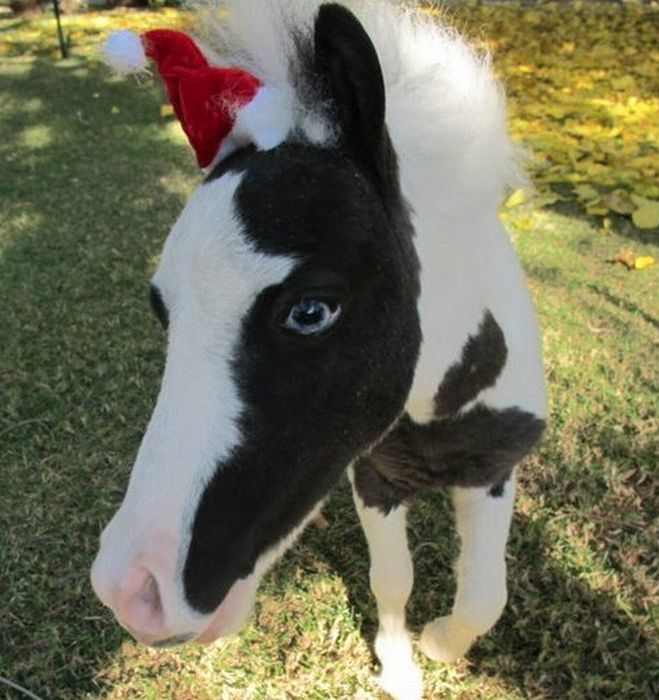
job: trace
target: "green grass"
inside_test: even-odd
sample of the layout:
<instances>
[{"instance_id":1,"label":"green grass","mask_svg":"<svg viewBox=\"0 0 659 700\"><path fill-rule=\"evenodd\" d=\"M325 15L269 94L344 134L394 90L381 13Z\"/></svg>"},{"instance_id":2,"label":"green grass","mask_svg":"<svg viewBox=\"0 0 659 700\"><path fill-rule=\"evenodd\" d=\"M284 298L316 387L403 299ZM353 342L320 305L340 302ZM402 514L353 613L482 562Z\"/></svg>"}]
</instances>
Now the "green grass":
<instances>
[{"instance_id":1,"label":"green grass","mask_svg":"<svg viewBox=\"0 0 659 700\"><path fill-rule=\"evenodd\" d=\"M264 582L252 624L239 636L208 648L153 652L133 644L91 594L87 576L100 530L121 500L129 469L158 389L165 341L147 306L147 280L166 233L199 175L170 118L161 116L156 92L111 78L92 57L55 61L49 57L13 56L0 67L0 674L52 699L381 698L370 679L374 667L370 647L377 620L367 585L367 551L344 484L326 507L327 530L311 528ZM656 231L640 233L624 218L612 218L612 232L605 233L568 201L558 210L534 208L533 203L509 211L508 224L527 270L542 323L551 396L551 421L541 448L525 464L509 552L510 604L499 625L457 667L445 668L424 662L428 698L649 699L659 696L657 612L658 510L656 475L658 405L659 267L636 273L606 262L625 247L659 258ZM446 494L440 494L413 507L409 532L419 581L408 610L413 629L449 608L454 585L449 566L457 551ZM0 699L21 696L0 686Z\"/></svg>"}]
</instances>

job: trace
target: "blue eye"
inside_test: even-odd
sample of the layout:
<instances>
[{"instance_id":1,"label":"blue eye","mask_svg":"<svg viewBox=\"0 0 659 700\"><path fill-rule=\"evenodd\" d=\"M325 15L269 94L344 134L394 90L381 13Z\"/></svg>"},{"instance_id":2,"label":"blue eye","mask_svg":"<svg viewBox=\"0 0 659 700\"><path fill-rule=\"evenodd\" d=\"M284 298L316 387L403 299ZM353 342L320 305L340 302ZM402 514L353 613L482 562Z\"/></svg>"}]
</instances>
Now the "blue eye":
<instances>
[{"instance_id":1,"label":"blue eye","mask_svg":"<svg viewBox=\"0 0 659 700\"><path fill-rule=\"evenodd\" d=\"M284 323L284 327L300 335L317 335L331 328L339 318L342 309L338 302L329 302L311 298L303 298L292 306Z\"/></svg>"}]
</instances>

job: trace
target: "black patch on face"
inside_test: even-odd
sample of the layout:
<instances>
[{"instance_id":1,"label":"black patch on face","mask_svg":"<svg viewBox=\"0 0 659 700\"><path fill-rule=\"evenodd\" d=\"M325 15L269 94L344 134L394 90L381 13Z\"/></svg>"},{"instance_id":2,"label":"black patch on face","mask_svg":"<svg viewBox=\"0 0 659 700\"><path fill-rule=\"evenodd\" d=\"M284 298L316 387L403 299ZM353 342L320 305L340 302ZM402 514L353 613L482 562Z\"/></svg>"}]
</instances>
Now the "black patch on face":
<instances>
[{"instance_id":1,"label":"black patch on face","mask_svg":"<svg viewBox=\"0 0 659 700\"><path fill-rule=\"evenodd\" d=\"M486 310L476 336L469 336L463 348L461 360L450 367L445 374L434 399L435 415L439 417L455 414L465 405L477 397L481 391L494 385L505 365L507 354L507 349L504 333L489 310Z\"/></svg>"},{"instance_id":2,"label":"black patch on face","mask_svg":"<svg viewBox=\"0 0 659 700\"><path fill-rule=\"evenodd\" d=\"M385 514L405 499L431 489L453 486L464 487L494 487L494 496L502 486L514 467L533 447L544 430L545 422L534 415L515 407L503 410L492 409L480 404L463 414L447 417L424 424L415 423L406 413L380 444L358 462L355 469L356 488L366 505L379 508Z\"/></svg>"},{"instance_id":3,"label":"black patch on face","mask_svg":"<svg viewBox=\"0 0 659 700\"><path fill-rule=\"evenodd\" d=\"M259 556L291 532L332 488L347 465L380 438L401 413L414 375L421 336L417 311L418 267L408 212L400 192L396 157L384 125L384 87L378 59L370 39L354 16L338 4L320 7L312 37L293 37L299 52L290 69L297 86L311 86L304 99L313 94L312 109L328 118L337 131L331 149L307 145L301 133L290 134L289 141L269 152L245 148L216 167L209 180L228 172L244 173L234 200L247 237L256 249L268 254L292 256L300 263L286 281L262 291L247 314L234 355L233 374L244 408L240 421L242 443L218 468L202 495L193 523L191 543L184 569L184 586L188 602L199 611L210 612L217 607L236 580L248 576ZM340 320L323 337L301 337L281 327L291 307L303 298L321 297L341 306Z\"/></svg>"},{"instance_id":4,"label":"black patch on face","mask_svg":"<svg viewBox=\"0 0 659 700\"><path fill-rule=\"evenodd\" d=\"M194 520L191 543L184 570L185 595L192 606L203 613L214 610L236 580L250 574L259 556L286 536L334 486L346 466L382 435L402 412L416 364L421 334L417 312L418 268L406 210L392 199L385 206L378 191L342 149L324 149L291 142L268 152L253 152L237 161L236 169L244 173L234 201L246 236L257 250L268 254L294 256L300 263L285 282L263 290L247 314L234 355L233 375L245 408L240 420L241 444L219 467L202 495ZM320 337L301 337L281 327L289 309L302 297L323 295L339 300L343 313L334 327Z\"/></svg>"},{"instance_id":5,"label":"black patch on face","mask_svg":"<svg viewBox=\"0 0 659 700\"><path fill-rule=\"evenodd\" d=\"M155 315L165 330L168 328L169 320L169 316L167 308L163 300L159 289L155 284L151 284L149 288L149 298L151 307Z\"/></svg>"}]
</instances>

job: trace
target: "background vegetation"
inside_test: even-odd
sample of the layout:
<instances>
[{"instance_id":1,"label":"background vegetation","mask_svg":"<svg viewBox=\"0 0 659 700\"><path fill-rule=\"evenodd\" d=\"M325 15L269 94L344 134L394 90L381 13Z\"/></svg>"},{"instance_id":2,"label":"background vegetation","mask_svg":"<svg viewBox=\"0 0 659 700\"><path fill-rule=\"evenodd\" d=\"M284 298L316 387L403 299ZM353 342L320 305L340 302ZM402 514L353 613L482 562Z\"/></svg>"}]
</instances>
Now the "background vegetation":
<instances>
[{"instance_id":1,"label":"background vegetation","mask_svg":"<svg viewBox=\"0 0 659 700\"><path fill-rule=\"evenodd\" d=\"M188 21L176 11L88 13L64 18L73 57L59 61L52 17L0 20L0 673L46 699L379 698L371 679L375 611L367 586L367 554L345 484L327 506L328 529L311 528L265 581L252 625L239 636L208 648L153 652L134 645L93 598L87 577L100 531L122 498L130 466L157 392L163 357L163 337L147 307L147 282L167 230L199 177L180 132L153 85L114 78L99 64L96 46L110 28L174 25ZM659 698L657 611L658 513L656 470L659 385L656 360L659 337L657 266L635 270L636 258L657 257L657 11L655 7L562 3L459 7L444 12L456 26L495 51L496 66L509 91L513 136L535 150L529 166L537 187L512 193L502 213L526 268L542 322L551 394L551 426L541 447L524 467L509 554L511 601L501 623L458 666L446 668L424 662L429 698ZM453 587L450 565L457 550L445 493L414 506L410 526L418 583L409 610L413 629L449 609ZM20 696L0 684L0 699Z\"/></svg>"}]
</instances>

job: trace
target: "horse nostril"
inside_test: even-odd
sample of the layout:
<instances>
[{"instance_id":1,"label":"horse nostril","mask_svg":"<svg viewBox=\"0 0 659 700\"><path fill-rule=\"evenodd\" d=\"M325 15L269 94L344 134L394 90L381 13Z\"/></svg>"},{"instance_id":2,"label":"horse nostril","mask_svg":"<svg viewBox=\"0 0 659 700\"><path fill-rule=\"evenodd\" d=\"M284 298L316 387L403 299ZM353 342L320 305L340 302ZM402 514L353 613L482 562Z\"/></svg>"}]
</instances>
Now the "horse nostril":
<instances>
[{"instance_id":1,"label":"horse nostril","mask_svg":"<svg viewBox=\"0 0 659 700\"><path fill-rule=\"evenodd\" d=\"M162 612L162 603L157 583L155 577L151 574L149 574L147 579L139 594L140 601L154 612Z\"/></svg>"},{"instance_id":2,"label":"horse nostril","mask_svg":"<svg viewBox=\"0 0 659 700\"><path fill-rule=\"evenodd\" d=\"M163 635L165 623L163 606L159 588L156 578L148 569L140 567L131 569L120 584L116 596L116 606L115 611L120 621L136 634L140 636L157 638Z\"/></svg>"}]
</instances>

